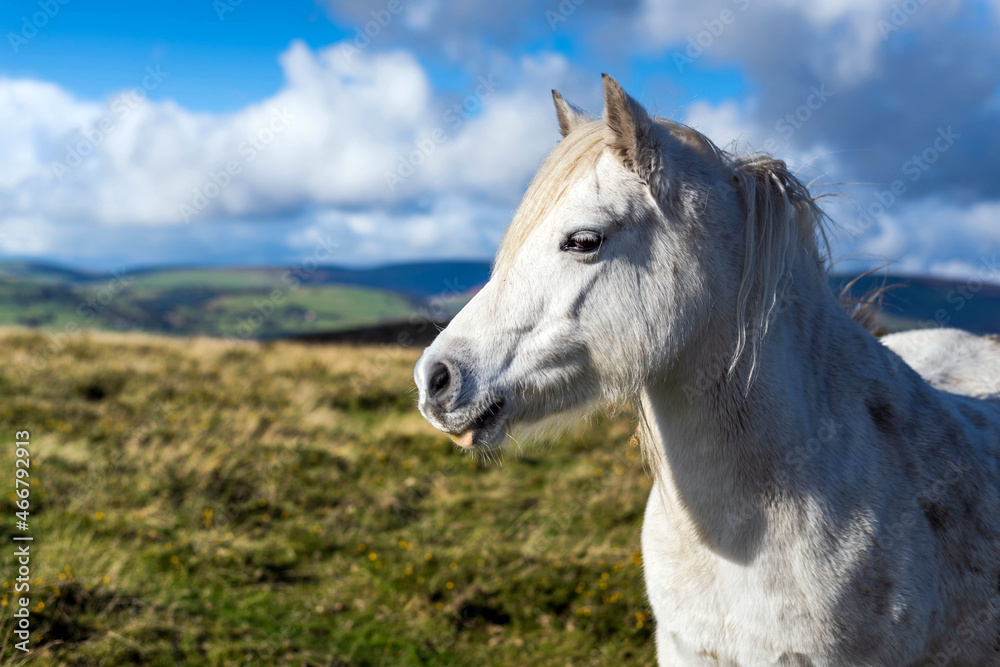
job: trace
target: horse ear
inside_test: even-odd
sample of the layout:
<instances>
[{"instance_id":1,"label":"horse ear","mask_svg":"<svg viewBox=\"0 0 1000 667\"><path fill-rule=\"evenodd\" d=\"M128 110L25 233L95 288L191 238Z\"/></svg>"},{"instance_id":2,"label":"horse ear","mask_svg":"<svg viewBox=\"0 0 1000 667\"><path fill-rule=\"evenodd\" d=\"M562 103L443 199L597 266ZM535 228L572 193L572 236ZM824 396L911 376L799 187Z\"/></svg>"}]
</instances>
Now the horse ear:
<instances>
[{"instance_id":1,"label":"horse ear","mask_svg":"<svg viewBox=\"0 0 1000 667\"><path fill-rule=\"evenodd\" d=\"M615 79L607 74L602 74L602 79L605 102L604 118L608 129L608 145L618 153L626 166L647 182L659 160L660 151L654 123L642 106L625 92Z\"/></svg>"},{"instance_id":2,"label":"horse ear","mask_svg":"<svg viewBox=\"0 0 1000 667\"><path fill-rule=\"evenodd\" d=\"M566 101L557 90L552 90L553 99L556 109L561 135L565 138L574 129L580 125L590 121L591 119L586 113L574 105Z\"/></svg>"}]
</instances>

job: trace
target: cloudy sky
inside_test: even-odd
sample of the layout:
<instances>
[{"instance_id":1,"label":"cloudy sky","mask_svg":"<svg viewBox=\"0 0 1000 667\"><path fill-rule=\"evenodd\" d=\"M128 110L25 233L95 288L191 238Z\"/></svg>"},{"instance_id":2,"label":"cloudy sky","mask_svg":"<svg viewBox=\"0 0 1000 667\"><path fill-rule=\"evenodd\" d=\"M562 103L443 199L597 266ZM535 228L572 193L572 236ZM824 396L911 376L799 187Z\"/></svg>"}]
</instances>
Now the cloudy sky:
<instances>
[{"instance_id":1,"label":"cloudy sky","mask_svg":"<svg viewBox=\"0 0 1000 667\"><path fill-rule=\"evenodd\" d=\"M844 195L828 200L835 254L845 258L844 268L895 261L896 271L958 277L981 275L1000 252L1000 3L939 0L722 0L718 2L569 0L494 2L458 0L285 0L182 0L155 4L93 0L9 0L0 10L0 258L36 258L95 270L158 264L278 264L299 262L320 247L335 247L334 262L359 265L434 258L489 258L529 178L558 137L549 92L554 87L583 108L600 113L600 72L609 72L652 111L693 125L721 145L739 150L764 149L784 158L821 191Z\"/></svg>"}]
</instances>

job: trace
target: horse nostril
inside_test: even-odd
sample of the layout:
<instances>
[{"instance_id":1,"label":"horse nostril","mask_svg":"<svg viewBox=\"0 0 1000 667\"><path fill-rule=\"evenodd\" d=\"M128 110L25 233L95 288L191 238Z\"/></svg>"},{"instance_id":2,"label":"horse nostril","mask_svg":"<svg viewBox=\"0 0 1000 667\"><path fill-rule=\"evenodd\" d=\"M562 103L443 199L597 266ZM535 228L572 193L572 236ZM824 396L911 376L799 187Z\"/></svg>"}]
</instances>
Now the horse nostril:
<instances>
[{"instance_id":1,"label":"horse nostril","mask_svg":"<svg viewBox=\"0 0 1000 667\"><path fill-rule=\"evenodd\" d=\"M442 392L448 388L451 380L451 374L448 368L445 364L438 362L434 366L429 378L429 382L428 389L432 397L438 397Z\"/></svg>"}]
</instances>

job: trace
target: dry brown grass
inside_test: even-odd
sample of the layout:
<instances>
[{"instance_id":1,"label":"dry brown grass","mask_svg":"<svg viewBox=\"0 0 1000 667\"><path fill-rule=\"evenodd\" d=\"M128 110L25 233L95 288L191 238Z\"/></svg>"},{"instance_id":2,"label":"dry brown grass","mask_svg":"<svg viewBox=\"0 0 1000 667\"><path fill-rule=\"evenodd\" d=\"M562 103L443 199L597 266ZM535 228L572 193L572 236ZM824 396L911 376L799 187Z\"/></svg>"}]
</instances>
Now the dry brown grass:
<instances>
[{"instance_id":1,"label":"dry brown grass","mask_svg":"<svg viewBox=\"0 0 1000 667\"><path fill-rule=\"evenodd\" d=\"M632 426L627 419L599 419L576 434L510 457L501 468L472 461L424 422L415 409L411 370L419 352L407 349L261 344L109 334L81 334L54 345L48 335L22 329L0 331L0 418L7 433L26 428L32 432L32 533L37 537L31 588L35 648L30 657L34 664L588 665L652 664L653 650L638 553L641 517L648 486L636 449L627 445ZM10 544L14 508L5 493L3 502L5 541ZM13 489L13 454L6 446L0 463ZM6 611L12 603L10 571L1 574ZM2 657L19 662L8 638ZM0 624L0 636L10 632L9 613Z\"/></svg>"}]
</instances>

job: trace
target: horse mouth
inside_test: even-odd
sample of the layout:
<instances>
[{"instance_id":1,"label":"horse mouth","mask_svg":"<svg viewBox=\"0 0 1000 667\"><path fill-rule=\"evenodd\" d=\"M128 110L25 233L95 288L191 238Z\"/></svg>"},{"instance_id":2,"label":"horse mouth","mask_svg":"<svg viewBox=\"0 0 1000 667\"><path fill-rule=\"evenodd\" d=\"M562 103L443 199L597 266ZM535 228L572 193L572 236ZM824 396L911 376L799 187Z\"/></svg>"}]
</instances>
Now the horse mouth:
<instances>
[{"instance_id":1,"label":"horse mouth","mask_svg":"<svg viewBox=\"0 0 1000 667\"><path fill-rule=\"evenodd\" d=\"M481 447L494 445L504 430L501 417L505 406L505 401L502 397L489 402L479 414L474 418L466 429L458 433L450 433L452 440L463 449L471 449L475 447Z\"/></svg>"}]
</instances>

